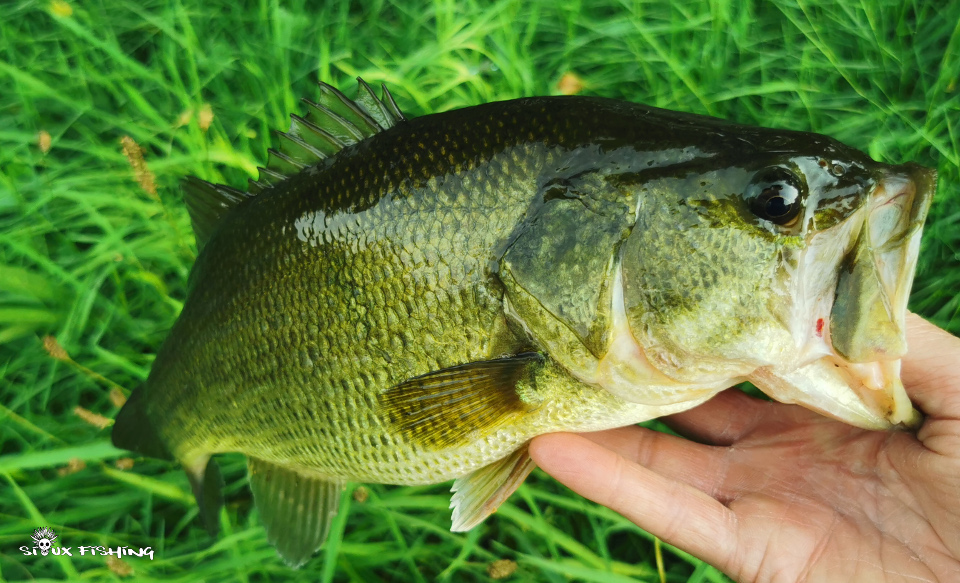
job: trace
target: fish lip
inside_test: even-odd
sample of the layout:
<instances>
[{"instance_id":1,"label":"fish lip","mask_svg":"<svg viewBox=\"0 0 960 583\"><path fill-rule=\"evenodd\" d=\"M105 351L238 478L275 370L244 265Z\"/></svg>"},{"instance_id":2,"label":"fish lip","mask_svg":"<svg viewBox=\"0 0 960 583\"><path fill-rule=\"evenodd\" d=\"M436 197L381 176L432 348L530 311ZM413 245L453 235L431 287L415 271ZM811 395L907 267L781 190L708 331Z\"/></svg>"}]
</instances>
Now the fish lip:
<instances>
[{"instance_id":1,"label":"fish lip","mask_svg":"<svg viewBox=\"0 0 960 583\"><path fill-rule=\"evenodd\" d=\"M871 234L871 243L874 248L881 251L903 244L904 240L922 228L932 202L936 187L936 171L912 163L895 167L898 171L884 171L871 195L867 223L877 231ZM895 233L888 228L884 230L883 219L876 216L892 206L899 207L901 210L894 225Z\"/></svg>"},{"instance_id":2,"label":"fish lip","mask_svg":"<svg viewBox=\"0 0 960 583\"><path fill-rule=\"evenodd\" d=\"M884 360L867 363L849 363L840 358L827 356L826 361L842 370L854 382L850 385L866 403L870 403L873 408L881 413L893 425L914 429L918 426L922 419L921 415L914 409L901 380L902 359Z\"/></svg>"}]
</instances>

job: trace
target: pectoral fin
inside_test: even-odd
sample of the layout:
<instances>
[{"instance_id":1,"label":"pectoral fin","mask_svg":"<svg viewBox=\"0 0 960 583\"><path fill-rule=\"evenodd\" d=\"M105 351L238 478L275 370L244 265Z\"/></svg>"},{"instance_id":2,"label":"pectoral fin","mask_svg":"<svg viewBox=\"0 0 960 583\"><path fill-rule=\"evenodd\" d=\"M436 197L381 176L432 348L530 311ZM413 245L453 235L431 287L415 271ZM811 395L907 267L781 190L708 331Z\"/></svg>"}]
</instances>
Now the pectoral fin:
<instances>
[{"instance_id":1,"label":"pectoral fin","mask_svg":"<svg viewBox=\"0 0 960 583\"><path fill-rule=\"evenodd\" d=\"M457 479L452 488L454 494L451 501L453 511L451 531L462 532L470 530L491 514L519 487L535 466L528 452L528 445L523 447L505 458Z\"/></svg>"},{"instance_id":2,"label":"pectoral fin","mask_svg":"<svg viewBox=\"0 0 960 583\"><path fill-rule=\"evenodd\" d=\"M338 510L343 482L301 474L266 461L250 458L248 464L249 480L252 493L269 541L291 568L297 568L306 562L321 546L329 533L330 525Z\"/></svg>"},{"instance_id":3,"label":"pectoral fin","mask_svg":"<svg viewBox=\"0 0 960 583\"><path fill-rule=\"evenodd\" d=\"M427 447L439 449L460 444L477 436L476 431L485 436L513 417L536 407L533 385L535 373L542 365L543 357L535 353L525 353L510 357L465 364L425 374L403 382L380 395L381 414L401 433Z\"/></svg>"}]
</instances>

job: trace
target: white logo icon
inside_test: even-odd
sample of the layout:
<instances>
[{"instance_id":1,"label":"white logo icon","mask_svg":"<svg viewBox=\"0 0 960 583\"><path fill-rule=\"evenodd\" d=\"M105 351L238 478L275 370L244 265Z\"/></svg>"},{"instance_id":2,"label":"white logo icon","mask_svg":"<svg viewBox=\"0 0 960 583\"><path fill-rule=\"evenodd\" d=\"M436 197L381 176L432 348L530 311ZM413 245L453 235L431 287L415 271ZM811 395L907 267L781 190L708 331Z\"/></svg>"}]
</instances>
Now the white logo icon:
<instances>
[{"instance_id":1,"label":"white logo icon","mask_svg":"<svg viewBox=\"0 0 960 583\"><path fill-rule=\"evenodd\" d=\"M22 546L18 549L25 555L36 555L45 556L51 555L60 556L73 556L72 551L74 547L55 546L54 544L58 537L50 527L43 527L35 530L31 538L34 544L32 547ZM151 547L134 549L126 546L119 546L112 549L104 546L81 546L77 547L79 555L83 556L87 554L109 556L120 558L125 556L146 557L150 560L154 560L154 552Z\"/></svg>"},{"instance_id":2,"label":"white logo icon","mask_svg":"<svg viewBox=\"0 0 960 583\"><path fill-rule=\"evenodd\" d=\"M47 527L43 527L35 530L32 536L36 546L40 549L42 555L47 556L53 545L53 543L57 538L57 536L53 530Z\"/></svg>"}]
</instances>

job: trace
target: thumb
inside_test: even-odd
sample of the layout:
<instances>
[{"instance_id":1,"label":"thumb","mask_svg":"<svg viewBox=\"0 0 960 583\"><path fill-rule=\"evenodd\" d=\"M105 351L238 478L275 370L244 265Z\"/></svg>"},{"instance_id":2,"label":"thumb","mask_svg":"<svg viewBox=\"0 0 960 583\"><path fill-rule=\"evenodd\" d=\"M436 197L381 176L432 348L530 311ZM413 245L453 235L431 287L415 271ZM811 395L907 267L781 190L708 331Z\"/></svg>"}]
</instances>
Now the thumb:
<instances>
[{"instance_id":1,"label":"thumb","mask_svg":"<svg viewBox=\"0 0 960 583\"><path fill-rule=\"evenodd\" d=\"M960 418L960 374L957 369L960 358L960 339L943 330L912 313L908 313L906 324L909 352L903 359L902 370L902 378L908 394L928 416Z\"/></svg>"}]
</instances>

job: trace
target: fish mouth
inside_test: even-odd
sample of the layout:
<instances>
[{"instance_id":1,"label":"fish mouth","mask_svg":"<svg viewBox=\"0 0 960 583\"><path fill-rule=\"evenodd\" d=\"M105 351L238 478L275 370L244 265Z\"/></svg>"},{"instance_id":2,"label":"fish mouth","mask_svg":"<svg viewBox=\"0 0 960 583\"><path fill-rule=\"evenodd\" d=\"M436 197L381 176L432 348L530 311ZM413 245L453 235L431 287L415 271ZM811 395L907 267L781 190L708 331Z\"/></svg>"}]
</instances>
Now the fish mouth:
<instances>
[{"instance_id":1,"label":"fish mouth","mask_svg":"<svg viewBox=\"0 0 960 583\"><path fill-rule=\"evenodd\" d=\"M907 352L905 318L919 251L922 228L935 190L936 172L911 164L889 168L878 180L860 213L862 223L853 230L854 242L842 257L832 304L813 311L814 321L804 328L811 335L799 357L800 368L771 366L758 368L747 378L780 402L799 404L844 422L867 429L916 428L923 418L913 407L900 378L901 359Z\"/></svg>"},{"instance_id":2,"label":"fish mouth","mask_svg":"<svg viewBox=\"0 0 960 583\"><path fill-rule=\"evenodd\" d=\"M866 403L894 424L912 425L919 421L900 379L901 358L907 353L905 317L919 252L922 229L935 189L936 175L933 171L910 163L884 175L868 199L865 220L852 249L844 259L837 283L834 303L831 311L828 344L833 349L825 360L839 371Z\"/></svg>"},{"instance_id":3,"label":"fish mouth","mask_svg":"<svg viewBox=\"0 0 960 583\"><path fill-rule=\"evenodd\" d=\"M896 360L906 354L905 321L907 305L919 251L922 229L932 198L935 172L914 165L905 172L888 174L880 182L868 199L865 219L853 248L844 259L839 275L830 321L830 336L834 352L847 362L856 363Z\"/></svg>"}]
</instances>

